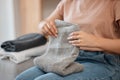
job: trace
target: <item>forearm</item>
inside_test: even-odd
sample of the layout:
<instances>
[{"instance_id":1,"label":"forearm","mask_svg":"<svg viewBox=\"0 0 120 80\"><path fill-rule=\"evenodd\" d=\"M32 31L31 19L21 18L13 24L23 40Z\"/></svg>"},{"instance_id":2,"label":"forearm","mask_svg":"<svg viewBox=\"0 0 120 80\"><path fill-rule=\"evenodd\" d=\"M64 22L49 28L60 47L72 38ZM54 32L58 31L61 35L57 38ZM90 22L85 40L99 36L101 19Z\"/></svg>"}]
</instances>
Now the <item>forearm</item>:
<instances>
[{"instance_id":1,"label":"forearm","mask_svg":"<svg viewBox=\"0 0 120 80\"><path fill-rule=\"evenodd\" d=\"M99 44L99 48L103 49L102 50L114 53L120 54L120 39L109 39L101 38L98 40Z\"/></svg>"},{"instance_id":2,"label":"forearm","mask_svg":"<svg viewBox=\"0 0 120 80\"><path fill-rule=\"evenodd\" d=\"M100 42L100 48L102 48L104 50L109 52L113 52L114 53L120 54L120 39L105 39L105 38L100 38L99 41ZM120 27L120 20L116 21L116 25L115 26L118 28L118 27ZM118 31L119 32L120 29L117 29ZM118 33L119 34L119 33Z\"/></svg>"},{"instance_id":3,"label":"forearm","mask_svg":"<svg viewBox=\"0 0 120 80\"><path fill-rule=\"evenodd\" d=\"M51 28L52 27L54 26L54 31L56 29L55 22L54 23L55 19L57 19L62 20L63 18L63 16L59 14L57 14L59 13L55 10L51 15L44 20L40 22L39 27L40 28L39 32L41 34L45 35L47 37L49 36L44 34L46 33L43 32L43 28L42 30L41 28L47 26L48 28L48 24Z\"/></svg>"}]
</instances>

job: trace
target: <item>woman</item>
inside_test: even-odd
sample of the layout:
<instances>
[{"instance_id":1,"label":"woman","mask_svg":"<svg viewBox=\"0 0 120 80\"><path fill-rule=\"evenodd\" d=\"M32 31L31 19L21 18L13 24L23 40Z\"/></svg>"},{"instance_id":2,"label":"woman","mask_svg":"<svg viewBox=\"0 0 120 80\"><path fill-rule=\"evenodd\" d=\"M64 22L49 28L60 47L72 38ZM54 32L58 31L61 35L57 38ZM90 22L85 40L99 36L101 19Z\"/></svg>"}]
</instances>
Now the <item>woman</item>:
<instances>
[{"instance_id":1,"label":"woman","mask_svg":"<svg viewBox=\"0 0 120 80\"><path fill-rule=\"evenodd\" d=\"M120 75L120 55L119 57L120 51L120 0L61 0L54 12L44 21L40 23L39 28L40 26L40 33L45 35L48 36L53 36L57 37L57 30L53 20L57 19L64 20L64 21L80 25L80 31L75 32L71 33L69 37L68 36L69 43L80 48L80 52L78 57L75 61L79 62L84 65L84 71L77 73L72 74L64 77L54 73L46 73L38 68L39 67L33 67L25 71L19 75L17 76L16 80L120 80L119 73Z\"/></svg>"}]
</instances>

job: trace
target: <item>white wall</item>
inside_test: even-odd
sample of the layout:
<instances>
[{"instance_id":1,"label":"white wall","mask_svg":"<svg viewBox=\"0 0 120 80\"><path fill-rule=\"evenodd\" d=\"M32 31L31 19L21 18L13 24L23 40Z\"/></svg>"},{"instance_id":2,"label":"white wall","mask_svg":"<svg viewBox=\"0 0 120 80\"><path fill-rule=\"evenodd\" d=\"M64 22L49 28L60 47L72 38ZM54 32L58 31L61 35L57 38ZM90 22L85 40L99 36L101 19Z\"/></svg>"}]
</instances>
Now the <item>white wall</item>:
<instances>
[{"instance_id":1,"label":"white wall","mask_svg":"<svg viewBox=\"0 0 120 80\"><path fill-rule=\"evenodd\" d=\"M13 39L15 38L15 33L14 26L15 28L14 23L14 11L13 4L13 0L0 0L0 45L3 41Z\"/></svg>"},{"instance_id":2,"label":"white wall","mask_svg":"<svg viewBox=\"0 0 120 80\"><path fill-rule=\"evenodd\" d=\"M21 22L20 9L20 0L13 0L14 2L13 1L14 5L13 3L14 7L14 24L15 28L14 26L15 32L15 37L18 37L22 35L21 30L22 32Z\"/></svg>"},{"instance_id":3,"label":"white wall","mask_svg":"<svg viewBox=\"0 0 120 80\"><path fill-rule=\"evenodd\" d=\"M13 38L17 37L21 35L21 25L20 18L19 1L21 0L0 0L0 44L5 41L8 40L15 39ZM42 0L43 2L43 10L42 15L43 13L43 19L49 16L51 13L56 7L60 0Z\"/></svg>"},{"instance_id":4,"label":"white wall","mask_svg":"<svg viewBox=\"0 0 120 80\"><path fill-rule=\"evenodd\" d=\"M61 0L42 0L43 2L42 6L43 4L43 8L42 11L43 9L42 15L43 13L43 19L47 18L54 10L60 1Z\"/></svg>"}]
</instances>

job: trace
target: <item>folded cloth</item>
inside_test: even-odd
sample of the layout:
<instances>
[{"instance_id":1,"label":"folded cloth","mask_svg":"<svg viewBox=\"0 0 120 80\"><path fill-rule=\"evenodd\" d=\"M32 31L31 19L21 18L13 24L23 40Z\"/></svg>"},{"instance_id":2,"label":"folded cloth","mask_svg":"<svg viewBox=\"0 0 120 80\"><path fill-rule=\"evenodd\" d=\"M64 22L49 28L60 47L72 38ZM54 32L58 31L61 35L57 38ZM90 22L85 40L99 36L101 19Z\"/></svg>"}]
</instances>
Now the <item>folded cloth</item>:
<instances>
[{"instance_id":1,"label":"folded cloth","mask_svg":"<svg viewBox=\"0 0 120 80\"><path fill-rule=\"evenodd\" d=\"M42 45L44 45L47 41L47 40L43 35L36 33L29 33L31 34L26 34L17 38L18 39L6 41L2 43L1 48L2 48L6 51L11 52L17 52L31 48L36 47Z\"/></svg>"},{"instance_id":2,"label":"folded cloth","mask_svg":"<svg viewBox=\"0 0 120 80\"><path fill-rule=\"evenodd\" d=\"M71 32L79 30L79 26L73 24L58 20L55 20L56 26L58 30L58 36L57 38L53 37L49 37L49 39L48 46L46 51L43 55L38 57L34 59L34 64L39 67L43 70L47 72L53 72L59 74L63 76L73 73L82 71L83 70L83 66L80 63L74 62L77 57L79 53L79 49L77 47L73 46L70 44L68 42L67 38Z\"/></svg>"},{"instance_id":3,"label":"folded cloth","mask_svg":"<svg viewBox=\"0 0 120 80\"><path fill-rule=\"evenodd\" d=\"M44 52L45 52L46 48L47 45L43 45L45 46L40 46L29 49L23 51L17 52L7 52L2 49L0 51L0 60L3 60L9 58L9 60L15 63L17 63L17 64L25 61L31 59L31 57L41 56Z\"/></svg>"}]
</instances>

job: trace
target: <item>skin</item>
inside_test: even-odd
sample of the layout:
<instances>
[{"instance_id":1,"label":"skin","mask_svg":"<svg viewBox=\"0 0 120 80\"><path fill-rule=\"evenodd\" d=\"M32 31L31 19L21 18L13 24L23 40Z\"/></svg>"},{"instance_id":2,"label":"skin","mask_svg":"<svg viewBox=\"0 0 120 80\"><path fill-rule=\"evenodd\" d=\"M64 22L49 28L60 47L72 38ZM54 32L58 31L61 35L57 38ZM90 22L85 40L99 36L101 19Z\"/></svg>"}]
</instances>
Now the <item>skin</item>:
<instances>
[{"instance_id":1,"label":"skin","mask_svg":"<svg viewBox=\"0 0 120 80\"><path fill-rule=\"evenodd\" d=\"M54 21L43 21L39 24L40 32L40 33L46 36L52 36L57 37L57 29L55 25Z\"/></svg>"},{"instance_id":2,"label":"skin","mask_svg":"<svg viewBox=\"0 0 120 80\"><path fill-rule=\"evenodd\" d=\"M55 21L55 19L63 20L63 17L61 15L57 15L59 14L54 11L48 18L43 21L40 22L39 27L39 32L47 37L50 36L57 37L58 32L54 21Z\"/></svg>"},{"instance_id":3,"label":"skin","mask_svg":"<svg viewBox=\"0 0 120 80\"><path fill-rule=\"evenodd\" d=\"M120 39L109 39L96 36L95 36L91 34L89 34L85 32L81 31L79 31L71 33L67 39L69 40L69 44L70 43L73 45L78 47L83 50L96 51L106 51L114 54L117 53L115 54L120 54ZM44 21L39 25L41 25L41 29L40 30L41 34L43 34L47 36L52 36L57 37L57 31L54 21L52 23L52 21L50 22ZM48 26L49 24L49 28Z\"/></svg>"},{"instance_id":4,"label":"skin","mask_svg":"<svg viewBox=\"0 0 120 80\"><path fill-rule=\"evenodd\" d=\"M87 33L82 31L79 31L71 33L67 39L70 41L68 42L74 46L77 46L78 47L82 50L97 51L105 51L109 52L113 54L120 54L120 39L109 39L100 37L90 34ZM59 14L54 11L47 19L41 22L40 21L39 28L40 34L42 34L46 36L46 37L50 36L57 37L58 32L54 22L55 19L58 19L63 20L63 16L61 15L57 15ZM118 22L118 26L120 26L120 20L116 21Z\"/></svg>"},{"instance_id":5,"label":"skin","mask_svg":"<svg viewBox=\"0 0 120 80\"><path fill-rule=\"evenodd\" d=\"M81 49L83 50L98 51L106 51L114 54L117 53L115 54L120 54L120 39L109 39L95 36L81 31L77 31L79 32L74 32L70 34L70 37L68 37L69 41L69 43L70 43L75 46L77 46ZM78 39L76 40L71 40L73 39Z\"/></svg>"}]
</instances>

